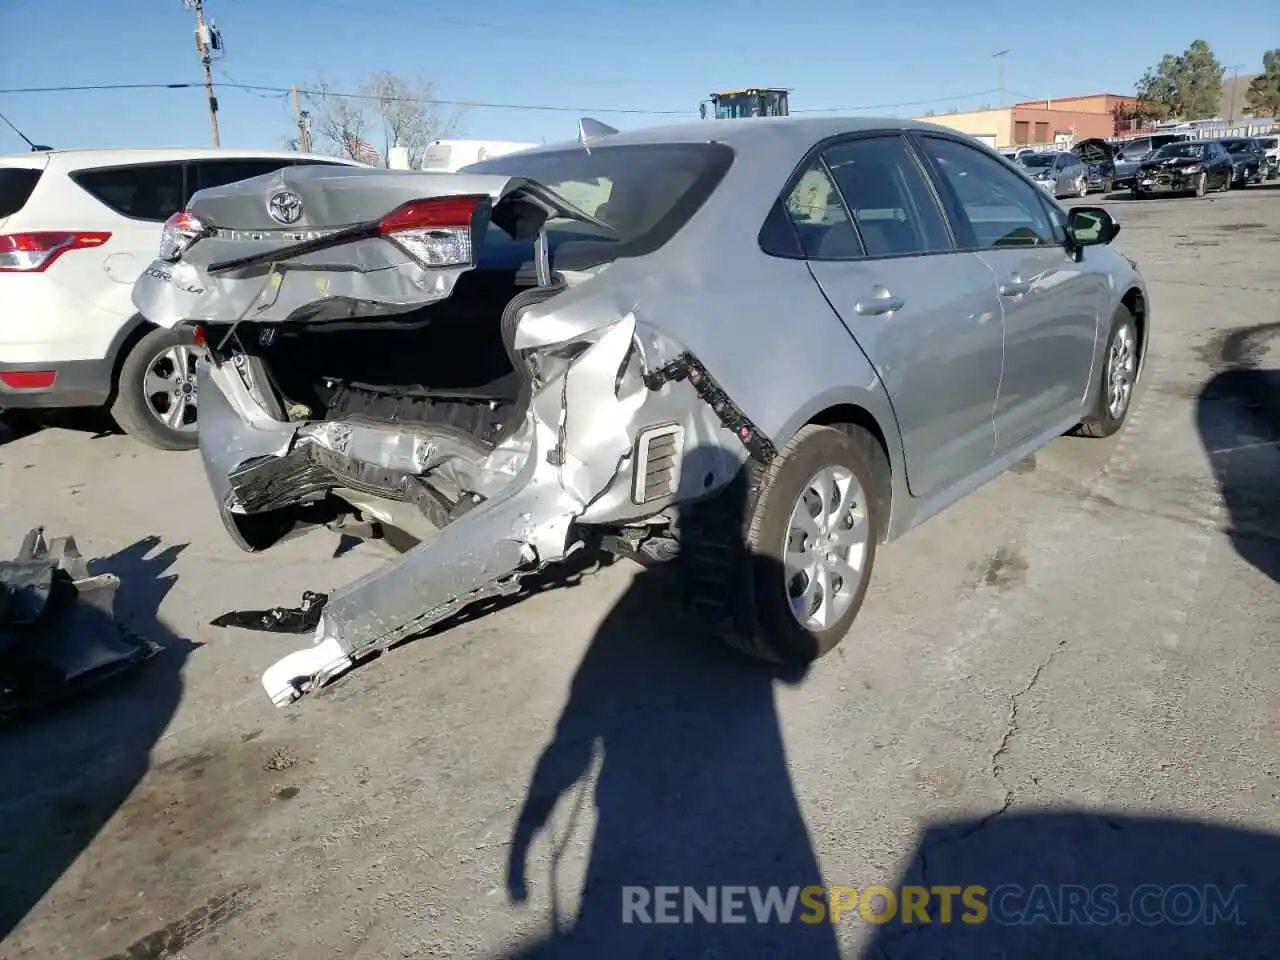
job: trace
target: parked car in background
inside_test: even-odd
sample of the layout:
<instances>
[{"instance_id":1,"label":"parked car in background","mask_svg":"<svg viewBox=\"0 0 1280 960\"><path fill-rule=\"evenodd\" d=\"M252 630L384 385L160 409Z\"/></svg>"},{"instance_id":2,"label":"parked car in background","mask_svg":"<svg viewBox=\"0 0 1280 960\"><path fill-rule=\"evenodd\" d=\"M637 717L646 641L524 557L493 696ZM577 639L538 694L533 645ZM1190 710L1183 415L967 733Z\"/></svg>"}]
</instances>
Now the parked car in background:
<instances>
[{"instance_id":1,"label":"parked car in background","mask_svg":"<svg viewBox=\"0 0 1280 960\"><path fill-rule=\"evenodd\" d=\"M1020 161L1022 157L1038 153L1034 148L1027 147L1007 149L1000 151L1003 156L1012 161L1016 162Z\"/></svg>"},{"instance_id":2,"label":"parked car in background","mask_svg":"<svg viewBox=\"0 0 1280 960\"><path fill-rule=\"evenodd\" d=\"M1274 179L1280 176L1280 136L1266 136L1257 138L1258 142L1262 149L1265 160L1266 169L1264 175L1264 179Z\"/></svg>"},{"instance_id":3,"label":"parked car in background","mask_svg":"<svg viewBox=\"0 0 1280 960\"><path fill-rule=\"evenodd\" d=\"M382 649L595 543L618 553L684 563L683 585L727 643L765 661L804 664L833 650L858 616L879 544L894 539L1069 430L1100 438L1122 429L1152 333L1146 288L1133 263L1108 245L1120 228L1103 207L1063 208L1019 170L961 132L898 119L792 117L725 124L711 142L700 122L604 134L500 157L446 175L300 167L197 193L166 231L163 254L138 280L133 299L150 321L209 347L201 366L201 456L226 530L244 550L263 550L328 504L404 529L421 542L396 561L308 604L315 642L269 667L261 681L274 703L285 705ZM302 242L273 231L267 203L282 193L294 197ZM566 200L566 189L593 183L589 207Z\"/></svg>"},{"instance_id":4,"label":"parked car in background","mask_svg":"<svg viewBox=\"0 0 1280 960\"><path fill-rule=\"evenodd\" d=\"M1071 150L1086 166L1088 173L1088 190L1110 193L1113 188L1115 177L1114 150L1106 141L1098 138L1090 138L1075 144Z\"/></svg>"},{"instance_id":5,"label":"parked car in background","mask_svg":"<svg viewBox=\"0 0 1280 960\"><path fill-rule=\"evenodd\" d=\"M1133 187L1134 177L1140 164L1157 150L1168 144L1183 142L1190 138L1184 134L1155 134L1119 140L1114 146L1114 154L1113 159L1115 170L1113 185L1115 189L1124 189Z\"/></svg>"},{"instance_id":6,"label":"parked car in background","mask_svg":"<svg viewBox=\"0 0 1280 960\"><path fill-rule=\"evenodd\" d=\"M1072 153L1057 151L1024 155L1018 162L1038 186L1057 198L1070 196L1083 197L1089 192L1088 171L1080 157Z\"/></svg>"},{"instance_id":7,"label":"parked car in background","mask_svg":"<svg viewBox=\"0 0 1280 960\"><path fill-rule=\"evenodd\" d=\"M131 304L132 284L153 259L165 223L195 192L298 164L350 164L333 158L286 152L220 149L46 150L0 157L0 410L32 413L58 408L108 407L119 427L148 445L173 450L196 447L197 389L194 352L171 332L147 322Z\"/></svg>"},{"instance_id":8,"label":"parked car in background","mask_svg":"<svg viewBox=\"0 0 1280 960\"><path fill-rule=\"evenodd\" d=\"M1229 153L1233 166L1233 171L1231 183L1232 187L1242 187L1262 181L1262 173L1265 162L1265 153L1256 139L1243 137L1225 138L1216 141Z\"/></svg>"},{"instance_id":9,"label":"parked car in background","mask_svg":"<svg viewBox=\"0 0 1280 960\"><path fill-rule=\"evenodd\" d=\"M1186 141L1171 143L1161 148L1139 165L1132 189L1133 199L1143 199L1160 194L1177 194L1186 193L1202 196L1213 190L1229 190L1232 182L1234 163L1224 147L1216 141Z\"/></svg>"}]
</instances>

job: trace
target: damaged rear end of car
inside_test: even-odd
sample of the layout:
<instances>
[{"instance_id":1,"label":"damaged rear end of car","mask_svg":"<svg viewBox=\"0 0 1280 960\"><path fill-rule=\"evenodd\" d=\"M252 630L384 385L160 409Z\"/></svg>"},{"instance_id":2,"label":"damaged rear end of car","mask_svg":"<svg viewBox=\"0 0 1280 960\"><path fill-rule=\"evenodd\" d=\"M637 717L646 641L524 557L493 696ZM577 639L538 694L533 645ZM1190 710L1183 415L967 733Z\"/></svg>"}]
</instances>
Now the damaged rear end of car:
<instances>
[{"instance_id":1,"label":"damaged rear end of car","mask_svg":"<svg viewBox=\"0 0 1280 960\"><path fill-rule=\"evenodd\" d=\"M208 354L200 366L200 449L226 531L244 550L261 551L305 526L355 517L403 533L412 545L397 560L326 596L302 622L315 630L313 645L283 658L263 675L263 685L277 706L289 703L376 652L422 631L477 599L518 590L522 578L581 549L600 530L640 529L663 522L675 501L723 486L760 441L758 432L680 342L643 319L636 305L648 274L644 255L681 227L732 162L732 152L712 144L680 144L690 174L656 210L603 212L608 205L569 198L533 179L493 173L428 174L353 168L296 167L201 193L167 225L158 258L135 285L134 303L152 323L184 329ZM695 448L706 464L684 479L683 452ZM584 175L575 185L589 195L594 180Z\"/></svg>"}]
</instances>

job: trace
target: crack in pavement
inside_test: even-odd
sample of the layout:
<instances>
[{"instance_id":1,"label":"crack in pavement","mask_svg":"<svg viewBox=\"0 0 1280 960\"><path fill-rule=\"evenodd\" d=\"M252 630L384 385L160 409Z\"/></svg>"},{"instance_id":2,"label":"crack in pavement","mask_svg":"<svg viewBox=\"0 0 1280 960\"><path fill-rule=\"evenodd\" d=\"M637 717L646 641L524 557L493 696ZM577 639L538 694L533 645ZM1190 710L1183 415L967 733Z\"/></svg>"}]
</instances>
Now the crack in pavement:
<instances>
[{"instance_id":1,"label":"crack in pavement","mask_svg":"<svg viewBox=\"0 0 1280 960\"><path fill-rule=\"evenodd\" d=\"M1011 743L1019 731L1019 702L1038 685L1045 671L1067 647L1068 641L1062 638L1034 668L1025 684L1009 695L1009 709L1003 734L989 761L989 775L1004 793L999 806L962 831L939 839L921 849L917 857L920 867L921 886L930 889L929 870L929 856L941 848L964 842L981 832L991 823L1011 809L1015 800L1015 791L1005 782L1000 758L1008 752ZM889 950L910 937L927 929L925 925L903 928L901 933L880 945L879 952L884 960L893 960Z\"/></svg>"}]
</instances>

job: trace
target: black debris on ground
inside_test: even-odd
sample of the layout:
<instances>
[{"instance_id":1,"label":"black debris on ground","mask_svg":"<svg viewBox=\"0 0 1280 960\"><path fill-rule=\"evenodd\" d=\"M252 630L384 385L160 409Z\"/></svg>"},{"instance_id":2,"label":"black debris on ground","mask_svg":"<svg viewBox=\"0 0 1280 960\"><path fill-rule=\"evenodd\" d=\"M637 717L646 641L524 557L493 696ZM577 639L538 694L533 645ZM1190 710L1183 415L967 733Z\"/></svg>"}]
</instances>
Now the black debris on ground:
<instances>
[{"instance_id":1,"label":"black debris on ground","mask_svg":"<svg viewBox=\"0 0 1280 960\"><path fill-rule=\"evenodd\" d=\"M159 645L130 633L115 619L114 602L120 579L110 574L91 576L72 536L45 540L42 527L29 531L15 559L0 562L0 720L20 712L50 707L148 660L162 650Z\"/></svg>"}]
</instances>

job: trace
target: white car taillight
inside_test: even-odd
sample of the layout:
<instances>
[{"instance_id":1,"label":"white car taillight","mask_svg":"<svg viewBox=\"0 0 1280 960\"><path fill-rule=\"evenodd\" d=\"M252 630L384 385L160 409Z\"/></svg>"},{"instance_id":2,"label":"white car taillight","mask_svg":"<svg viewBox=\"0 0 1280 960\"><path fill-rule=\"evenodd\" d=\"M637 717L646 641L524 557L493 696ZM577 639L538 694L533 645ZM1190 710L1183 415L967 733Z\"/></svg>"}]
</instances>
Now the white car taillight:
<instances>
[{"instance_id":1,"label":"white car taillight","mask_svg":"<svg viewBox=\"0 0 1280 960\"><path fill-rule=\"evenodd\" d=\"M209 234L211 229L186 211L180 211L170 217L164 224L158 255L159 259L175 263L198 239Z\"/></svg>"},{"instance_id":2,"label":"white car taillight","mask_svg":"<svg viewBox=\"0 0 1280 960\"><path fill-rule=\"evenodd\" d=\"M473 264L473 232L477 209L491 198L486 195L440 197L417 200L401 205L379 221L379 234L395 243L426 267L446 267L469 266Z\"/></svg>"},{"instance_id":3,"label":"white car taillight","mask_svg":"<svg viewBox=\"0 0 1280 960\"><path fill-rule=\"evenodd\" d=\"M0 235L0 272L43 272L67 251L100 247L112 236L107 232L48 231Z\"/></svg>"}]
</instances>

